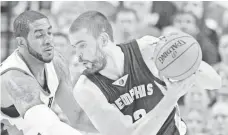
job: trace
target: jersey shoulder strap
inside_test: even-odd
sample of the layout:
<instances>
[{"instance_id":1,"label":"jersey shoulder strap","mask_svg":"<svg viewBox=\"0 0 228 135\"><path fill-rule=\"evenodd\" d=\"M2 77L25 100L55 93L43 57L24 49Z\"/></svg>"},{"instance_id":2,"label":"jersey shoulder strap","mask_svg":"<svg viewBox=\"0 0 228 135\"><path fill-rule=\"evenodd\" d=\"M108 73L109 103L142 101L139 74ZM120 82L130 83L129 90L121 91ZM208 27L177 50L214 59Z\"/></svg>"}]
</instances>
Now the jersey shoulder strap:
<instances>
[{"instance_id":1,"label":"jersey shoulder strap","mask_svg":"<svg viewBox=\"0 0 228 135\"><path fill-rule=\"evenodd\" d=\"M130 67L136 66L133 64L137 64L141 67L139 68L143 70L147 73L152 76L155 81L159 84L163 86L166 86L165 82L154 76L149 69L146 64L143 58L138 44L136 40L134 39L127 43L120 44L118 45L122 50L124 53L126 59L130 61L125 64L129 63Z\"/></svg>"}]
</instances>

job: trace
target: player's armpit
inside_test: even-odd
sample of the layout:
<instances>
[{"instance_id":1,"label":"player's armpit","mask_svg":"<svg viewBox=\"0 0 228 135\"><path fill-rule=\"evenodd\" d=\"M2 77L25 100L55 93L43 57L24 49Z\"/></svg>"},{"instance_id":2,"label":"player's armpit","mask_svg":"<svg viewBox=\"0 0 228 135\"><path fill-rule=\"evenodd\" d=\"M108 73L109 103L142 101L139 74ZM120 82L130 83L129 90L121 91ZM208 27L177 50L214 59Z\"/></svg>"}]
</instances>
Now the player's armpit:
<instances>
[{"instance_id":1,"label":"player's armpit","mask_svg":"<svg viewBox=\"0 0 228 135\"><path fill-rule=\"evenodd\" d=\"M202 61L198 70L196 73L196 79L197 85L203 89L210 89L208 90L220 89L222 84L221 78L217 73L210 65L203 61Z\"/></svg>"},{"instance_id":2,"label":"player's armpit","mask_svg":"<svg viewBox=\"0 0 228 135\"><path fill-rule=\"evenodd\" d=\"M2 76L2 89L6 89L12 101L19 112L21 116L24 116L25 112L30 108L33 106L40 104L42 104L42 102L39 97L39 92L42 91L38 88L40 88L32 77L25 74L19 71L13 70L15 71L9 71L3 75Z\"/></svg>"},{"instance_id":3,"label":"player's armpit","mask_svg":"<svg viewBox=\"0 0 228 135\"><path fill-rule=\"evenodd\" d=\"M107 100L103 94L95 84L92 84L92 82L88 83L88 82L89 80L84 76L81 76L78 81L75 88L74 89L74 96L77 101L92 122L93 124L100 133L106 135L131 135L134 129L132 120L128 117L123 115L114 105L109 104ZM83 81L87 79L87 81Z\"/></svg>"}]
</instances>

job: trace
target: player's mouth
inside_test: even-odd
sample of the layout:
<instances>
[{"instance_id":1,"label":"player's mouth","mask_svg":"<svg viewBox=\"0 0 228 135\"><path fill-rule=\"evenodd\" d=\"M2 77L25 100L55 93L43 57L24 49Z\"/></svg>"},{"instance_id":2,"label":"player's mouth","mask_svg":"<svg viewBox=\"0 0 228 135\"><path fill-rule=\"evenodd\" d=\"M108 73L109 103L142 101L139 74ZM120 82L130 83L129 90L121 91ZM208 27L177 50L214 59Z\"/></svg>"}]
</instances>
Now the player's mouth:
<instances>
[{"instance_id":1,"label":"player's mouth","mask_svg":"<svg viewBox=\"0 0 228 135\"><path fill-rule=\"evenodd\" d=\"M53 47L52 45L51 47L49 47L43 50L46 52L52 52L54 48Z\"/></svg>"}]
</instances>

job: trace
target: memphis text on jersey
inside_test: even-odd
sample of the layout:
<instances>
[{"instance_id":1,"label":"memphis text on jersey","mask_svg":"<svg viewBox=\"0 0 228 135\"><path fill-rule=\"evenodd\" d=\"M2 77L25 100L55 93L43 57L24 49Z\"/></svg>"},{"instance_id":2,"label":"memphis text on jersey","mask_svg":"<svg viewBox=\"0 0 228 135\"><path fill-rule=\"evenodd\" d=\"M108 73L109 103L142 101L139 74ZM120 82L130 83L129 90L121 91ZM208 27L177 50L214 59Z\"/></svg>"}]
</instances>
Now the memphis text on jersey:
<instances>
[{"instance_id":1,"label":"memphis text on jersey","mask_svg":"<svg viewBox=\"0 0 228 135\"><path fill-rule=\"evenodd\" d=\"M122 94L119 98L115 100L115 105L121 110L126 106L132 104L134 100L136 100L144 97L149 96L153 94L153 84L151 83L147 84L143 84L138 86L133 87L130 91L129 89L129 93Z\"/></svg>"}]
</instances>

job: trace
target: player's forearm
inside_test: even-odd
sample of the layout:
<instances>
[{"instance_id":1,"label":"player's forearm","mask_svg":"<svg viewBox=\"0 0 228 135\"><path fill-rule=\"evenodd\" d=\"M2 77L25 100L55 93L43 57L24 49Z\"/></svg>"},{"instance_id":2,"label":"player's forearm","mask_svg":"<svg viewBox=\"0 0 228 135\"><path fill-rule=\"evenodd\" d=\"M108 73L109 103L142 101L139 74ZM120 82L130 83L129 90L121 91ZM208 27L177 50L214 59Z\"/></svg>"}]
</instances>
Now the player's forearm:
<instances>
[{"instance_id":1,"label":"player's forearm","mask_svg":"<svg viewBox=\"0 0 228 135\"><path fill-rule=\"evenodd\" d=\"M77 126L76 124L74 128L86 133L99 133L96 129L92 124L84 123L78 123Z\"/></svg>"},{"instance_id":2,"label":"player's forearm","mask_svg":"<svg viewBox=\"0 0 228 135\"><path fill-rule=\"evenodd\" d=\"M89 117L95 127L101 134L106 135L132 135L130 134L134 131L132 121L127 119L124 115L117 111L106 111L108 110L107 108L97 107L97 105L93 107L86 106L90 108L83 108Z\"/></svg>"},{"instance_id":3,"label":"player's forearm","mask_svg":"<svg viewBox=\"0 0 228 135\"><path fill-rule=\"evenodd\" d=\"M97 129L96 129L89 119L87 115L86 115L84 111L81 111L79 118L76 125L75 124L75 128L81 131L93 133L98 133Z\"/></svg>"},{"instance_id":4,"label":"player's forearm","mask_svg":"<svg viewBox=\"0 0 228 135\"><path fill-rule=\"evenodd\" d=\"M67 117L69 121L71 126L74 127L76 127L76 125L78 122L79 116L81 109L77 103L73 96L72 89L72 87L70 86L66 86L68 85L64 82L61 82L59 85L58 90L56 94L55 100L56 102L59 106L63 112Z\"/></svg>"},{"instance_id":5,"label":"player's forearm","mask_svg":"<svg viewBox=\"0 0 228 135\"><path fill-rule=\"evenodd\" d=\"M168 91L167 94L168 95L165 95L156 107L152 110L144 117L138 122L134 124L136 124L136 128L133 135L153 135L157 134L157 133L172 111L178 100L178 98L177 96L172 94L172 91Z\"/></svg>"}]
</instances>

